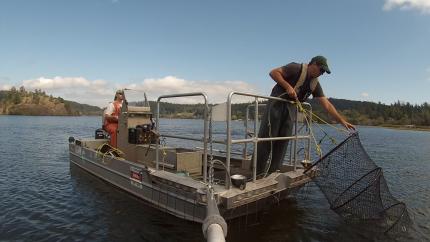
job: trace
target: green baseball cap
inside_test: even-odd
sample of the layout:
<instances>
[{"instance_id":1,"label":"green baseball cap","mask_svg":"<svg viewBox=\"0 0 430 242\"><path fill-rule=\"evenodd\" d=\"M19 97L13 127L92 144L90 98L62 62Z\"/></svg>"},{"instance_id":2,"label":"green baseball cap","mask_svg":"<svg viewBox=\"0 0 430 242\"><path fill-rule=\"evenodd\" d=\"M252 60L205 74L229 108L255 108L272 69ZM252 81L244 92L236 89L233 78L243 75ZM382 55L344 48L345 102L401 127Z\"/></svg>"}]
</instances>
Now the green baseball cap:
<instances>
[{"instance_id":1,"label":"green baseball cap","mask_svg":"<svg viewBox=\"0 0 430 242\"><path fill-rule=\"evenodd\" d=\"M329 74L331 73L331 72L327 63L327 59L323 56L316 56L311 59L311 63L315 63L320 66L321 66L322 69Z\"/></svg>"}]
</instances>

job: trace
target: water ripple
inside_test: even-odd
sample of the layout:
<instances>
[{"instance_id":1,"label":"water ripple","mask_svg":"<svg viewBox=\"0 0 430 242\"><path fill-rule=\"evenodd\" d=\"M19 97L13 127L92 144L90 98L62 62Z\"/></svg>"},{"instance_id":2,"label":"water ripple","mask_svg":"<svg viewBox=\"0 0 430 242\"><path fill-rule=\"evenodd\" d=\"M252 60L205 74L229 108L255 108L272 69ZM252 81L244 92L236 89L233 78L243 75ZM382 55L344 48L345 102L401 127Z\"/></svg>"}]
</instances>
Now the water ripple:
<instances>
[{"instance_id":1,"label":"water ripple","mask_svg":"<svg viewBox=\"0 0 430 242\"><path fill-rule=\"evenodd\" d=\"M92 137L95 129L99 127L100 118L96 117L38 117L0 116L0 137L8 137L1 142L0 163L0 240L73 241L204 241L200 225L182 220L164 213L69 164L67 140L69 136L84 137ZM430 189L428 175L430 171L430 133L393 130L380 128L359 127L361 138L366 150L375 162L384 169L384 174L394 195L400 200L406 202L414 224L407 240L412 241L430 241L430 227L428 220L430 213ZM273 209L262 213L230 221L228 241L403 241L398 238L376 238L362 232L360 227L355 227L344 223L341 218L332 212L323 196L316 186L309 184L293 198L283 202ZM203 123L198 120L161 120L164 132L189 135L195 137L202 134ZM225 123L214 123L214 136L218 139L225 139ZM241 138L245 135L242 122L232 122L235 128L234 137ZM188 147L203 146L197 142L189 142ZM182 145L180 141L172 139L173 144ZM234 146L237 151L241 150L241 146ZM340 139L335 133L329 133ZM215 147L222 149L221 144Z\"/></svg>"}]
</instances>

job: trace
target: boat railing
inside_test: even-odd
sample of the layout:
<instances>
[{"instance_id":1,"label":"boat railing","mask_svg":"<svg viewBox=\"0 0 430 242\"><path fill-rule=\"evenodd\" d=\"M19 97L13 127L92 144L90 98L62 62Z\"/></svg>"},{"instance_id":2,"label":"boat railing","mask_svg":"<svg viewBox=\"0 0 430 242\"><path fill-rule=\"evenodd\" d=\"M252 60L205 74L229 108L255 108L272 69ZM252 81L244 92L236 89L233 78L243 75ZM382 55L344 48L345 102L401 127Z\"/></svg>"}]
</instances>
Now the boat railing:
<instances>
[{"instance_id":1,"label":"boat railing","mask_svg":"<svg viewBox=\"0 0 430 242\"><path fill-rule=\"evenodd\" d=\"M251 133L248 127L249 125L248 121L251 120L250 115L250 108L255 107L255 104L251 104L246 107L246 111L244 123L245 130L245 134L244 138L246 139L251 136L255 135L255 130ZM242 153L238 154L240 153L231 152L232 154L241 155L242 155L243 159L248 159L248 146L247 146L249 142L245 142L244 145ZM306 147L307 154L308 155L304 158L309 160L310 148L310 136ZM290 153L289 160L290 164L293 164L293 154L292 156L293 148L292 150L290 145ZM306 102L301 104L308 108L310 112L312 112L312 108L310 104ZM259 103L258 106L261 107L267 107L266 103ZM305 123L303 124L306 126L311 124ZM310 131L308 128L308 136ZM313 120L309 120L310 123Z\"/></svg>"},{"instance_id":2,"label":"boat railing","mask_svg":"<svg viewBox=\"0 0 430 242\"><path fill-rule=\"evenodd\" d=\"M172 138L199 141L203 142L203 181L206 182L207 180L207 169L208 137L209 133L208 129L209 127L208 123L209 121L208 112L209 108L208 103L208 99L206 94L202 92L194 92L192 93L184 93L180 94L164 95L160 96L157 100L156 126L156 131L160 136L157 141L156 150L156 168L158 171L160 164L159 156L160 144L160 137L165 137ZM183 136L179 135L175 135L161 134L159 129L160 109L160 100L165 99L183 97L191 97L194 96L199 96L203 97L204 101L204 126L203 137L200 138Z\"/></svg>"},{"instance_id":3,"label":"boat railing","mask_svg":"<svg viewBox=\"0 0 430 242\"><path fill-rule=\"evenodd\" d=\"M282 98L237 92L231 92L228 96L227 100L226 121L226 140L209 140L209 107L207 95L202 92L196 92L192 93L187 93L167 95L160 96L157 100L156 129L160 136L158 139L162 137L199 141L203 142L203 181L207 183L208 153L208 142L224 144L226 148L225 152L226 158L225 165L227 170L226 172L225 185L228 190L230 187L230 169L231 155L236 153L232 151L233 144L244 144L244 148L242 154L244 159L248 159L247 150L247 143L254 143L253 151L252 180L256 182L257 152L257 143L265 141L292 140L292 145L290 149L290 164L294 166L295 171L297 167L297 144L298 140L306 140L306 146L305 159L309 160L311 138L310 129L307 127L307 133L303 135L298 135L298 118L299 110L296 106L295 124L292 136L267 137L263 138L258 137L259 115L259 107L266 105L263 103L259 103L259 99L270 100L276 100L281 102L294 103L290 101ZM203 137L190 137L178 135L161 134L159 129L160 109L160 101L164 99L183 97L190 97L192 96L202 96L204 100L204 128ZM244 96L254 98L254 103L248 106L246 111L245 126L245 137L242 139L232 139L232 100L233 96ZM254 118L253 137L248 137L248 130L249 110L252 106L254 109ZM160 145L159 139L156 148L156 168L158 171L160 164L159 155ZM312 112L312 106L308 103L302 103L302 106ZM310 120L303 125L310 125Z\"/></svg>"},{"instance_id":4,"label":"boat railing","mask_svg":"<svg viewBox=\"0 0 430 242\"><path fill-rule=\"evenodd\" d=\"M291 101L277 97L257 95L253 94L237 92L232 92L228 95L227 104L227 113L226 124L227 128L226 147L226 166L227 170L226 174L230 174L230 165L232 150L232 145L242 143L245 145L248 143L254 143L253 158L253 166L252 174L254 183L256 181L257 153L257 143L264 141L289 140L293 141L291 154L290 157L290 162L292 162L295 171L297 167L297 141L303 139L306 141L306 146L307 152L304 154L309 161L311 136L309 127L306 135L298 135L298 118L299 110L297 106L296 107L295 123L294 127L293 136L258 138L258 125L259 109L262 105L259 101L259 99L271 100L275 100L283 102L292 103ZM239 96L245 96L254 98L254 104L250 106L254 108L254 136L248 139L248 127L249 109L247 108L245 123L245 139L232 139L232 113L231 111L232 99L234 95ZM228 190L230 187L230 177L226 176L225 185ZM301 104L312 112L311 104L307 103ZM246 149L244 147L244 158L247 158ZM311 120L308 121L305 125L310 125Z\"/></svg>"}]
</instances>

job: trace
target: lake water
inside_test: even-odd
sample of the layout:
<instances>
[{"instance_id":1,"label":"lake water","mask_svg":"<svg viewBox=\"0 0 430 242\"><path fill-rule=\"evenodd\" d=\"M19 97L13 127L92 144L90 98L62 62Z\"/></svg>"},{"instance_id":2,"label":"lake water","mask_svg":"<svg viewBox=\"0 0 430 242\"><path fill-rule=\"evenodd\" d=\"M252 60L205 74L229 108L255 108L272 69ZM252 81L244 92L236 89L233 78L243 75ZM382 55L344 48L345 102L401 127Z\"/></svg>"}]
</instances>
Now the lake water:
<instances>
[{"instance_id":1,"label":"lake water","mask_svg":"<svg viewBox=\"0 0 430 242\"><path fill-rule=\"evenodd\" d=\"M158 211L132 196L69 164L68 137L92 137L95 129L100 126L100 117L46 117L0 116L0 219L0 241L41 241L204 241L200 224L185 221ZM401 238L392 238L374 234L363 233L360 228L356 228L344 222L340 217L330 210L327 201L315 185L309 184L294 197L265 212L229 221L228 241L426 241L430 241L430 132L408 131L369 127L359 127L359 133L363 144L372 159L382 168L391 191L397 199L406 203L413 222L409 234ZM172 133L185 133L196 136L201 134L201 122L194 120L162 120L163 130ZM215 124L215 136L222 136L222 125ZM234 122L234 126L242 127L242 123Z\"/></svg>"}]
</instances>

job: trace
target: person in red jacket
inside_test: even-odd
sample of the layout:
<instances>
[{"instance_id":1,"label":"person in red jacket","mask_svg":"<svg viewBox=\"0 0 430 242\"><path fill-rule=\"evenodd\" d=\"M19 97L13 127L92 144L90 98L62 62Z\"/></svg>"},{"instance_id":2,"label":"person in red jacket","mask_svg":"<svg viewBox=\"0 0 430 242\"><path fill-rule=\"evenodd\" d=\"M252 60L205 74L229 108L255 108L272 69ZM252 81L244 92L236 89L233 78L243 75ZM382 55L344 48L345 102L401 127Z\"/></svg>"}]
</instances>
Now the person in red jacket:
<instances>
[{"instance_id":1,"label":"person in red jacket","mask_svg":"<svg viewBox=\"0 0 430 242\"><path fill-rule=\"evenodd\" d=\"M117 138L118 120L120 112L124 98L124 94L123 90L117 90L114 99L114 101L110 103L105 112L104 117L104 128L110 135L110 144L111 146L116 148L117 146Z\"/></svg>"}]
</instances>

